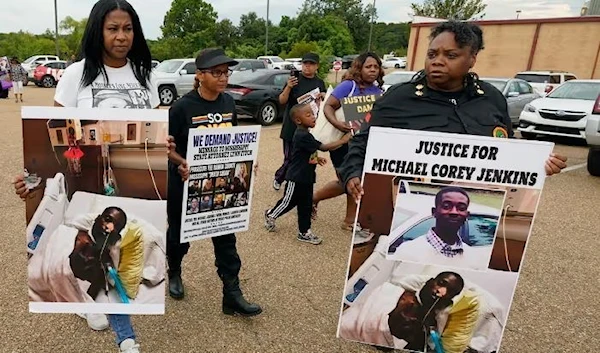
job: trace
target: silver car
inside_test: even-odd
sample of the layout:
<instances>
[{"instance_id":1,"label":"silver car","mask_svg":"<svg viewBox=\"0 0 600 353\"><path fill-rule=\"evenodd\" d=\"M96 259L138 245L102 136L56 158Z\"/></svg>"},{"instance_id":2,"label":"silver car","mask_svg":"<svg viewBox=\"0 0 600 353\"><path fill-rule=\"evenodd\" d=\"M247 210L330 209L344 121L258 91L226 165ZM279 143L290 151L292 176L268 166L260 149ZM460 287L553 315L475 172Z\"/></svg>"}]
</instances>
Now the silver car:
<instances>
[{"instance_id":1,"label":"silver car","mask_svg":"<svg viewBox=\"0 0 600 353\"><path fill-rule=\"evenodd\" d=\"M196 67L194 58L188 58L184 59L172 59L161 62L154 70L155 77L161 105L165 106L169 106L180 97L193 89Z\"/></svg>"},{"instance_id":2,"label":"silver car","mask_svg":"<svg viewBox=\"0 0 600 353\"><path fill-rule=\"evenodd\" d=\"M491 84L494 86L506 97L508 106L509 114L514 128L518 127L520 115L526 104L527 104L536 99L541 97L528 82L520 79L508 78L481 78L481 80Z\"/></svg>"}]
</instances>

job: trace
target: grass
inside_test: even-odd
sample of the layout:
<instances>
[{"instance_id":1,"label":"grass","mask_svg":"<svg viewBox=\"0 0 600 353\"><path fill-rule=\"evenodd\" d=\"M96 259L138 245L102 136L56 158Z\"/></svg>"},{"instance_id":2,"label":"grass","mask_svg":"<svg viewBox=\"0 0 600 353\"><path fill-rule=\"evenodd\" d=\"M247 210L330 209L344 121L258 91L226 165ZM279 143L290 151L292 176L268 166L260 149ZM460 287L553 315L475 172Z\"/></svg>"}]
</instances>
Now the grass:
<instances>
[{"instance_id":1,"label":"grass","mask_svg":"<svg viewBox=\"0 0 600 353\"><path fill-rule=\"evenodd\" d=\"M501 193L493 193L486 191L475 191L467 190L471 201L471 203L476 203L481 205L490 207L498 209L502 208L504 200L504 195ZM431 194L435 195L440 189L436 187L424 186L412 184L411 183L410 187L412 191L417 191Z\"/></svg>"}]
</instances>

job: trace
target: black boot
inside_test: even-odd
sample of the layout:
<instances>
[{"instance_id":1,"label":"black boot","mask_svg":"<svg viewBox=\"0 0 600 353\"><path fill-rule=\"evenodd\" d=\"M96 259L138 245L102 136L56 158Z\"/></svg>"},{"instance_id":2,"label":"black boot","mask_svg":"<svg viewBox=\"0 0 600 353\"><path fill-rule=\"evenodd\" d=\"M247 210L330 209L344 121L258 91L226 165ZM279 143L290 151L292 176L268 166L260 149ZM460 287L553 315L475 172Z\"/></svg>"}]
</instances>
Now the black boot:
<instances>
[{"instance_id":1,"label":"black boot","mask_svg":"<svg viewBox=\"0 0 600 353\"><path fill-rule=\"evenodd\" d=\"M256 304L250 303L244 298L240 288L239 287L239 278L236 277L232 278L221 277L224 285L222 308L224 314L229 315L234 315L237 313L242 316L249 317L258 315L262 312L262 308Z\"/></svg>"},{"instance_id":2,"label":"black boot","mask_svg":"<svg viewBox=\"0 0 600 353\"><path fill-rule=\"evenodd\" d=\"M181 277L181 270L177 271L169 271L169 294L173 299L180 300L184 298L184 286Z\"/></svg>"}]
</instances>

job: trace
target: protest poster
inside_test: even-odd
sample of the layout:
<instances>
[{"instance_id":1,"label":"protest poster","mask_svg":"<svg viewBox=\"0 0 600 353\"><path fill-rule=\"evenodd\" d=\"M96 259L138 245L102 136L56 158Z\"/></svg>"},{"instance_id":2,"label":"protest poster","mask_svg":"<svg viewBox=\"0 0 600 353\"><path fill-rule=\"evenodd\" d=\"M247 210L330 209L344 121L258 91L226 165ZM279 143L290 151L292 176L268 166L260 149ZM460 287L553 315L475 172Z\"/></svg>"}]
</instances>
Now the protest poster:
<instances>
[{"instance_id":1,"label":"protest poster","mask_svg":"<svg viewBox=\"0 0 600 353\"><path fill-rule=\"evenodd\" d=\"M345 121L350 124L350 126L353 132L360 130L360 127L364 121L366 116L372 109L375 102L380 95L378 94L370 94L368 95L350 96L342 98L341 105L344 115Z\"/></svg>"},{"instance_id":2,"label":"protest poster","mask_svg":"<svg viewBox=\"0 0 600 353\"><path fill-rule=\"evenodd\" d=\"M187 156L190 173L188 180L184 184L183 211L182 215L181 238L182 243L248 230L252 197L253 177L252 173L257 160L260 135L260 126L245 126L215 129L191 129L189 134Z\"/></svg>"},{"instance_id":3,"label":"protest poster","mask_svg":"<svg viewBox=\"0 0 600 353\"><path fill-rule=\"evenodd\" d=\"M309 104L313 111L314 116L317 117L320 109L322 98L320 88L316 88L297 98L298 104Z\"/></svg>"},{"instance_id":4,"label":"protest poster","mask_svg":"<svg viewBox=\"0 0 600 353\"><path fill-rule=\"evenodd\" d=\"M359 205L338 329L338 337L362 343L418 352L441 351L448 353L480 352L491 353L499 351L503 333L546 174L544 165L553 148L553 143L371 127L362 180L364 195Z\"/></svg>"},{"instance_id":5,"label":"protest poster","mask_svg":"<svg viewBox=\"0 0 600 353\"><path fill-rule=\"evenodd\" d=\"M168 126L168 112L163 110L38 107L22 107L22 115L25 182L30 191L26 200L26 217L27 223L25 245L28 258L28 292L30 312L47 313L160 314L164 314L165 291L167 159L165 148Z\"/></svg>"}]
</instances>

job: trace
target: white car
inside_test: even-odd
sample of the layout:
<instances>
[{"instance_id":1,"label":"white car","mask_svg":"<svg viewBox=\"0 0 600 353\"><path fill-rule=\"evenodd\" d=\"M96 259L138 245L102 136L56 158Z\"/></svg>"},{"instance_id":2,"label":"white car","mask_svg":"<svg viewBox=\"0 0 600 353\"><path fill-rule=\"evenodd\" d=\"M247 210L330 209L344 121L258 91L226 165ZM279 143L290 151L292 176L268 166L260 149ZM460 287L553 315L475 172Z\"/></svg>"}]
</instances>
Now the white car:
<instances>
[{"instance_id":1,"label":"white car","mask_svg":"<svg viewBox=\"0 0 600 353\"><path fill-rule=\"evenodd\" d=\"M21 63L22 67L27 71L29 80L33 80L34 72L36 68L40 65L46 64L51 61L58 61L61 59L57 56L53 55L37 55L35 56L31 56Z\"/></svg>"},{"instance_id":2,"label":"white car","mask_svg":"<svg viewBox=\"0 0 600 353\"><path fill-rule=\"evenodd\" d=\"M600 93L600 80L571 80L560 86L543 98L537 99L526 105L521 113L519 121L519 130L523 138L530 139L538 135L551 135L586 139L585 131L587 119L592 113L596 99Z\"/></svg>"},{"instance_id":3,"label":"white car","mask_svg":"<svg viewBox=\"0 0 600 353\"><path fill-rule=\"evenodd\" d=\"M391 58L386 59L388 60L383 61L382 66L384 69L397 68L395 69L402 68L406 68L406 58L402 58L395 57Z\"/></svg>"},{"instance_id":4,"label":"white car","mask_svg":"<svg viewBox=\"0 0 600 353\"><path fill-rule=\"evenodd\" d=\"M302 59L300 58L287 58L289 59L285 59L289 62L291 62L296 70L301 71L302 69Z\"/></svg>"},{"instance_id":5,"label":"white car","mask_svg":"<svg viewBox=\"0 0 600 353\"><path fill-rule=\"evenodd\" d=\"M600 177L600 94L599 94L592 111L592 115L589 116L586 125L586 140L589 147L587 162L587 167L588 171L591 175Z\"/></svg>"},{"instance_id":6,"label":"white car","mask_svg":"<svg viewBox=\"0 0 600 353\"><path fill-rule=\"evenodd\" d=\"M256 59L265 61L267 65L267 68L272 69L291 70L294 66L295 65L291 62L283 60L281 57L277 56L260 56Z\"/></svg>"},{"instance_id":7,"label":"white car","mask_svg":"<svg viewBox=\"0 0 600 353\"><path fill-rule=\"evenodd\" d=\"M565 82L572 80L577 79L576 75L568 72L556 71L524 71L517 74L515 78L524 80L530 83L532 87L536 90L536 92L543 96L550 92L557 87Z\"/></svg>"},{"instance_id":8,"label":"white car","mask_svg":"<svg viewBox=\"0 0 600 353\"><path fill-rule=\"evenodd\" d=\"M170 106L179 97L185 94L193 89L196 68L195 63L195 59L191 58L185 59L172 59L161 62L153 71L155 75L160 100L160 104L164 106Z\"/></svg>"},{"instance_id":9,"label":"white car","mask_svg":"<svg viewBox=\"0 0 600 353\"><path fill-rule=\"evenodd\" d=\"M383 77L384 84L382 85L382 89L384 92L388 89L393 85L410 81L417 72L413 71L393 71Z\"/></svg>"}]
</instances>

